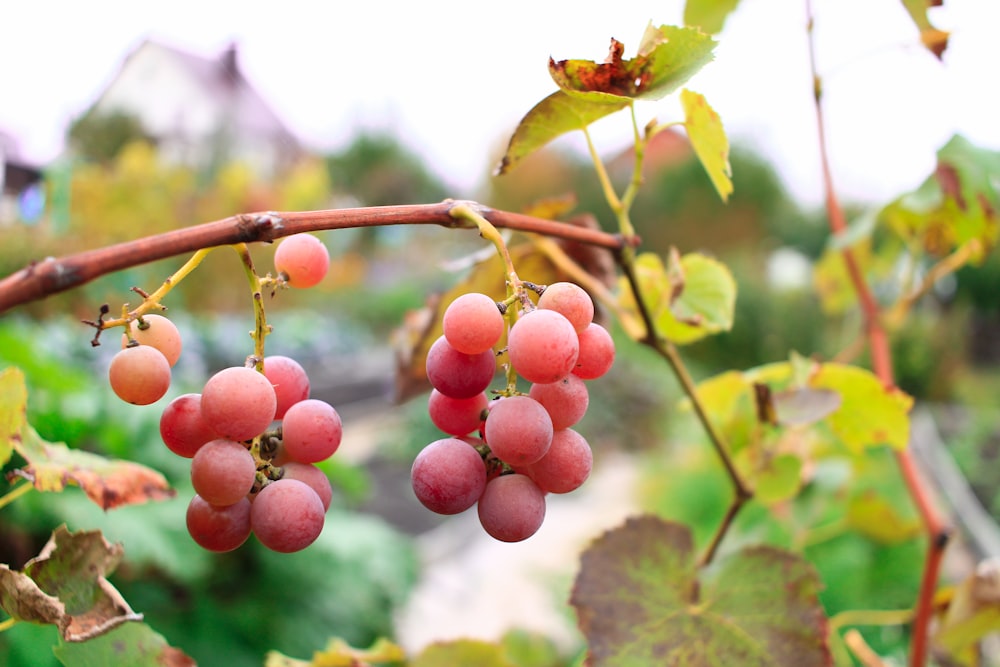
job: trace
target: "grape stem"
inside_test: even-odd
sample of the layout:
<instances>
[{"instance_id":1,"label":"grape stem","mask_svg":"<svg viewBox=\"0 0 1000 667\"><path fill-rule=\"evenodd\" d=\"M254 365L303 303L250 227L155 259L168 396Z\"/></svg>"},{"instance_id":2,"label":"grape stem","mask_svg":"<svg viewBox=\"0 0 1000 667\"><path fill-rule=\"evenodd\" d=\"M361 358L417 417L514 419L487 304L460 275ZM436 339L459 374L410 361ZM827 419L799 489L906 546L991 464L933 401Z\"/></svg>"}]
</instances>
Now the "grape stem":
<instances>
[{"instance_id":1,"label":"grape stem","mask_svg":"<svg viewBox=\"0 0 1000 667\"><path fill-rule=\"evenodd\" d=\"M0 497L0 509L1 509L23 495L35 488L31 483L26 482L8 491L7 493Z\"/></svg>"},{"instance_id":2,"label":"grape stem","mask_svg":"<svg viewBox=\"0 0 1000 667\"><path fill-rule=\"evenodd\" d=\"M9 629L19 621L15 618L11 617L0 622L0 632L3 632Z\"/></svg>"}]
</instances>

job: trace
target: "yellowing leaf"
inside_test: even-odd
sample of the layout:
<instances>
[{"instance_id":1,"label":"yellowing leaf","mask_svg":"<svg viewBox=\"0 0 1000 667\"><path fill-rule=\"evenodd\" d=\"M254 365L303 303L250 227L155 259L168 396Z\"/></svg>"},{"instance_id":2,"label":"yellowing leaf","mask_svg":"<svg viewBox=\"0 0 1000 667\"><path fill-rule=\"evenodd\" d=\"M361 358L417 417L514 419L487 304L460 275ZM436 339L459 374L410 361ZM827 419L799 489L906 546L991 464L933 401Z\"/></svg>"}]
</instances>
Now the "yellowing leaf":
<instances>
[{"instance_id":1,"label":"yellowing leaf","mask_svg":"<svg viewBox=\"0 0 1000 667\"><path fill-rule=\"evenodd\" d=\"M430 645L411 661L410 667L441 667L446 665L450 667L516 667L513 663L506 658L504 650L501 646L484 641L467 639L438 642Z\"/></svg>"},{"instance_id":2,"label":"yellowing leaf","mask_svg":"<svg viewBox=\"0 0 1000 667\"><path fill-rule=\"evenodd\" d=\"M974 659L979 655L978 644L985 635L1000 631L1000 564L995 558L980 562L975 572L957 586L934 636L934 643L959 664L978 664Z\"/></svg>"},{"instance_id":3,"label":"yellowing leaf","mask_svg":"<svg viewBox=\"0 0 1000 667\"><path fill-rule=\"evenodd\" d=\"M797 494L801 485L802 461L799 457L792 454L780 454L769 459L766 463L755 471L755 479L754 483L755 499L765 504L771 504L792 498Z\"/></svg>"},{"instance_id":4,"label":"yellowing leaf","mask_svg":"<svg viewBox=\"0 0 1000 667\"><path fill-rule=\"evenodd\" d=\"M867 490L852 497L848 503L847 520L850 526L875 541L887 544L903 542L920 534L922 530L922 525L917 517L904 517L881 495L872 490Z\"/></svg>"},{"instance_id":5,"label":"yellowing leaf","mask_svg":"<svg viewBox=\"0 0 1000 667\"><path fill-rule=\"evenodd\" d=\"M11 457L16 442L20 441L20 434L26 419L27 392L23 373L19 368L9 367L0 372L0 467L7 463Z\"/></svg>"},{"instance_id":6,"label":"yellowing leaf","mask_svg":"<svg viewBox=\"0 0 1000 667\"><path fill-rule=\"evenodd\" d=\"M739 0L687 0L684 9L684 22L686 26L699 27L704 33L713 34L720 33L728 15L738 6Z\"/></svg>"},{"instance_id":7,"label":"yellowing leaf","mask_svg":"<svg viewBox=\"0 0 1000 667\"><path fill-rule=\"evenodd\" d=\"M680 99L685 112L685 126L690 140L695 152L709 176L715 188L724 202L733 191L732 174L729 159L729 144L720 117L701 94L685 89L681 91Z\"/></svg>"},{"instance_id":8,"label":"yellowing leaf","mask_svg":"<svg viewBox=\"0 0 1000 667\"><path fill-rule=\"evenodd\" d=\"M942 0L901 0L919 30L922 44L940 60L948 44L949 33L935 28L931 23L927 13L930 7L942 4Z\"/></svg>"},{"instance_id":9,"label":"yellowing leaf","mask_svg":"<svg viewBox=\"0 0 1000 667\"><path fill-rule=\"evenodd\" d=\"M827 363L822 365L810 381L810 387L832 390L840 394L842 401L840 408L829 416L828 422L832 430L852 453L858 453L866 447L884 444L898 450L906 448L909 438L909 411L913 402L912 398L897 388L886 389L878 378L868 370L844 364Z\"/></svg>"},{"instance_id":10,"label":"yellowing leaf","mask_svg":"<svg viewBox=\"0 0 1000 667\"><path fill-rule=\"evenodd\" d=\"M368 649L356 649L342 639L335 638L330 640L324 650L315 652L311 660L301 660L288 657L276 651L269 651L265 658L265 667L356 667L363 665L397 664L405 661L405 653L401 647L384 638L377 639Z\"/></svg>"}]
</instances>

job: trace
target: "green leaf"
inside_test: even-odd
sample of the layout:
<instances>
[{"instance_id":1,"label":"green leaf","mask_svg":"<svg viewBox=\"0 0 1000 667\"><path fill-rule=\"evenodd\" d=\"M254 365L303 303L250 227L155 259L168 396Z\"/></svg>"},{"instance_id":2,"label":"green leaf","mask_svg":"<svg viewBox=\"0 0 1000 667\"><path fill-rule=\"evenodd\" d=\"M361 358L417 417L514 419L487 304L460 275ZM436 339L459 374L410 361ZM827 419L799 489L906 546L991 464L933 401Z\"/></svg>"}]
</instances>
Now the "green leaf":
<instances>
[{"instance_id":1,"label":"green leaf","mask_svg":"<svg viewBox=\"0 0 1000 667\"><path fill-rule=\"evenodd\" d=\"M153 665L160 667L195 667L195 661L180 650L169 645L164 637L144 623L130 622L119 626L106 634L85 642L63 643L53 648L53 653L65 667L105 667L112 664L116 667L146 667Z\"/></svg>"},{"instance_id":2,"label":"green leaf","mask_svg":"<svg viewBox=\"0 0 1000 667\"><path fill-rule=\"evenodd\" d=\"M942 649L954 660L955 664L978 665L978 644L986 635L1000 631L1000 563L995 558L980 563L974 572L956 587L934 637L935 644Z\"/></svg>"},{"instance_id":3,"label":"green leaf","mask_svg":"<svg viewBox=\"0 0 1000 667\"><path fill-rule=\"evenodd\" d=\"M885 544L894 544L911 539L921 534L923 528L919 518L912 516L902 516L884 496L872 489L866 489L853 495L848 502L846 520L850 526L872 540Z\"/></svg>"},{"instance_id":4,"label":"green leaf","mask_svg":"<svg viewBox=\"0 0 1000 667\"><path fill-rule=\"evenodd\" d=\"M685 114L685 127L695 152L709 176L716 190L724 202L733 191L731 167L729 161L729 143L720 118L703 96L684 88L681 92L680 98Z\"/></svg>"},{"instance_id":5,"label":"green leaf","mask_svg":"<svg viewBox=\"0 0 1000 667\"><path fill-rule=\"evenodd\" d=\"M764 466L758 468L755 475L754 494L755 499L764 504L772 504L789 499L797 495L801 485L802 467L802 460L794 454L780 454L769 459Z\"/></svg>"},{"instance_id":6,"label":"green leaf","mask_svg":"<svg viewBox=\"0 0 1000 667\"><path fill-rule=\"evenodd\" d=\"M820 584L811 566L797 555L770 547L757 547L739 551L704 573L698 570L688 527L647 516L629 519L624 525L601 536L584 553L571 598L589 647L589 664L599 667L642 665L675 665L679 667L697 667L713 665L740 665L744 667L828 665L832 659L827 645L827 624L817 597Z\"/></svg>"},{"instance_id":7,"label":"green leaf","mask_svg":"<svg viewBox=\"0 0 1000 667\"><path fill-rule=\"evenodd\" d=\"M904 6L919 30L922 44L940 60L948 44L949 33L935 28L931 23L927 13L930 7L941 5L943 0L901 0Z\"/></svg>"},{"instance_id":8,"label":"green leaf","mask_svg":"<svg viewBox=\"0 0 1000 667\"><path fill-rule=\"evenodd\" d=\"M506 658L504 650L501 646L484 641L467 639L434 643L430 645L411 661L410 667L441 667L445 665L452 667L516 667Z\"/></svg>"},{"instance_id":9,"label":"green leaf","mask_svg":"<svg viewBox=\"0 0 1000 667\"><path fill-rule=\"evenodd\" d=\"M726 19L739 3L739 0L687 0L684 9L684 23L688 26L699 27L704 33L715 34L721 32Z\"/></svg>"},{"instance_id":10,"label":"green leaf","mask_svg":"<svg viewBox=\"0 0 1000 667\"><path fill-rule=\"evenodd\" d=\"M538 150L562 134L575 130L582 130L597 120L629 106L631 102L627 99L602 93L593 93L585 97L570 95L563 91L556 91L534 106L521 120L511 138L506 151L497 169L498 174L508 173L522 159Z\"/></svg>"},{"instance_id":11,"label":"green leaf","mask_svg":"<svg viewBox=\"0 0 1000 667\"><path fill-rule=\"evenodd\" d=\"M50 443L41 438L30 425L24 425L21 441L14 448L27 460L27 466L12 472L28 480L40 491L60 492L70 483L80 487L92 501L106 510L125 504L132 504L168 498L174 495L163 475L145 466L125 460L109 459L86 451L71 449L63 443Z\"/></svg>"},{"instance_id":12,"label":"green leaf","mask_svg":"<svg viewBox=\"0 0 1000 667\"><path fill-rule=\"evenodd\" d=\"M549 67L550 74L560 89L572 95L586 95L597 92L635 99L661 99L679 88L713 58L712 52L717 43L709 36L697 29L672 26L653 27L651 23L646 30L637 55L631 59L623 59L624 45L612 38L609 55L603 64L587 60L550 60Z\"/></svg>"},{"instance_id":13,"label":"green leaf","mask_svg":"<svg viewBox=\"0 0 1000 667\"><path fill-rule=\"evenodd\" d=\"M400 663L405 660L405 653L400 646L384 638L377 639L368 649L356 649L342 639L336 638L330 640L324 650L315 652L311 660L300 660L288 657L276 651L269 651L265 658L265 667L356 667L360 665L379 665Z\"/></svg>"},{"instance_id":14,"label":"green leaf","mask_svg":"<svg viewBox=\"0 0 1000 667\"><path fill-rule=\"evenodd\" d=\"M17 367L9 367L0 372L0 468L10 460L14 449L15 443L20 440L20 435L26 419L27 392L23 373Z\"/></svg>"}]
</instances>

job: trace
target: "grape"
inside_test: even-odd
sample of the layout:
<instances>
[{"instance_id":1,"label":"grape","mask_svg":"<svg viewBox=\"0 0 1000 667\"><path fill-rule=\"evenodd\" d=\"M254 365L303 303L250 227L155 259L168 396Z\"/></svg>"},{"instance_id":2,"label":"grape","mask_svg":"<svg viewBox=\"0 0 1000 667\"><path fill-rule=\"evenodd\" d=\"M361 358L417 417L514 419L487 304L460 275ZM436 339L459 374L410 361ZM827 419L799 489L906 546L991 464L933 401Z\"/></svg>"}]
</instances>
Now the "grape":
<instances>
[{"instance_id":1,"label":"grape","mask_svg":"<svg viewBox=\"0 0 1000 667\"><path fill-rule=\"evenodd\" d=\"M563 429L554 433L551 447L546 454L538 461L525 467L522 471L532 479L543 491L560 494L575 490L588 478L592 468L593 456L589 444L583 436L571 429Z\"/></svg>"},{"instance_id":2,"label":"grape","mask_svg":"<svg viewBox=\"0 0 1000 667\"><path fill-rule=\"evenodd\" d=\"M517 373L529 382L538 383L548 383L555 382L569 374L575 368L579 351L579 342L577 334L572 325L564 316L553 310L537 309L523 315L511 328L508 338L508 350L510 362Z\"/></svg>"},{"instance_id":3,"label":"grape","mask_svg":"<svg viewBox=\"0 0 1000 667\"><path fill-rule=\"evenodd\" d=\"M280 273L285 275L290 285L299 288L308 288L316 285L324 278L329 268L329 253L325 245L317 237L303 233L287 237L280 242L274 254L274 262L276 270Z\"/></svg>"},{"instance_id":4,"label":"grape","mask_svg":"<svg viewBox=\"0 0 1000 667\"><path fill-rule=\"evenodd\" d=\"M454 438L445 438L430 443L416 457L411 469L411 481L414 492L419 501L430 510L440 514L457 514L471 507L481 496L486 485L486 468L478 451L465 441Z\"/></svg>"},{"instance_id":5,"label":"grape","mask_svg":"<svg viewBox=\"0 0 1000 667\"><path fill-rule=\"evenodd\" d=\"M615 347L612 337L605 328L593 322L579 334L579 341L580 351L573 374L585 380L598 378L605 374L613 364L615 353Z\"/></svg>"},{"instance_id":6,"label":"grape","mask_svg":"<svg viewBox=\"0 0 1000 667\"><path fill-rule=\"evenodd\" d=\"M482 293L467 293L461 295L449 304L444 313L442 322L443 334L454 349L465 354L478 354L491 349L498 342L504 331L504 319L492 298Z\"/></svg>"},{"instance_id":7,"label":"grape","mask_svg":"<svg viewBox=\"0 0 1000 667\"><path fill-rule=\"evenodd\" d=\"M554 310L568 319L573 326L575 331L579 332L586 328L592 321L594 314L594 305L588 293L578 285L568 282L557 282L547 286L539 298L537 308Z\"/></svg>"},{"instance_id":8,"label":"grape","mask_svg":"<svg viewBox=\"0 0 1000 667\"><path fill-rule=\"evenodd\" d=\"M263 432L273 421L276 409L276 396L274 388L264 375L251 368L241 367L231 367L219 371L207 381L202 391L201 408L203 416L220 437L240 441L252 438Z\"/></svg>"},{"instance_id":9,"label":"grape","mask_svg":"<svg viewBox=\"0 0 1000 667\"><path fill-rule=\"evenodd\" d=\"M124 401L137 405L147 405L155 402L165 395L170 386L171 372L169 363L164 355L154 347L139 345L119 350L111 360L108 373L110 385L116 395Z\"/></svg>"},{"instance_id":10,"label":"grape","mask_svg":"<svg viewBox=\"0 0 1000 667\"><path fill-rule=\"evenodd\" d=\"M309 397L310 393L310 381L303 367L296 361L290 357L278 355L264 357L264 374L274 387L277 401L276 412L274 418L280 420L290 406Z\"/></svg>"},{"instance_id":11,"label":"grape","mask_svg":"<svg viewBox=\"0 0 1000 667\"><path fill-rule=\"evenodd\" d=\"M440 430L452 435L463 436L479 428L482 422L482 413L487 408L489 401L485 393L480 393L472 397L459 399L449 397L434 389L430 394L428 401L428 413L431 420Z\"/></svg>"},{"instance_id":12,"label":"grape","mask_svg":"<svg viewBox=\"0 0 1000 667\"><path fill-rule=\"evenodd\" d=\"M199 495L195 495L190 502L186 514L186 523L188 531L195 542L205 549L215 552L225 552L234 550L243 544L251 533L250 522L251 504L245 497L228 506L215 506L209 503Z\"/></svg>"},{"instance_id":13,"label":"grape","mask_svg":"<svg viewBox=\"0 0 1000 667\"><path fill-rule=\"evenodd\" d=\"M516 395L494 401L485 422L485 440L496 457L514 467L530 464L540 459L550 447L553 433L552 421L548 413L542 405L528 396Z\"/></svg>"},{"instance_id":14,"label":"grape","mask_svg":"<svg viewBox=\"0 0 1000 667\"><path fill-rule=\"evenodd\" d=\"M426 374L432 386L442 393L453 398L470 398L486 390L496 373L496 361L493 353L489 350L474 355L464 354L451 347L446 338L442 335L432 345L428 351L426 362Z\"/></svg>"},{"instance_id":15,"label":"grape","mask_svg":"<svg viewBox=\"0 0 1000 667\"><path fill-rule=\"evenodd\" d=\"M528 538L538 530L544 520L545 512L545 502L544 493L529 477L519 474L508 474L497 477L488 483L478 504L478 513L481 524L487 533L498 540L506 542L517 542Z\"/></svg>"},{"instance_id":16,"label":"grape","mask_svg":"<svg viewBox=\"0 0 1000 667\"><path fill-rule=\"evenodd\" d=\"M279 479L264 487L251 505L250 521L252 530L262 544L273 551L284 553L299 551L313 543L322 531L325 513L321 499L309 485L297 479Z\"/></svg>"},{"instance_id":17,"label":"grape","mask_svg":"<svg viewBox=\"0 0 1000 667\"><path fill-rule=\"evenodd\" d=\"M213 505L224 506L233 504L250 492L255 480L256 464L253 457L243 444L231 440L217 439L204 444L194 455L191 462L191 481L196 493Z\"/></svg>"},{"instance_id":18,"label":"grape","mask_svg":"<svg viewBox=\"0 0 1000 667\"><path fill-rule=\"evenodd\" d=\"M585 382L580 378L574 375L569 375L556 382L547 384L533 384L529 391L529 396L539 402L544 407L551 417L554 430L565 429L577 423L585 414L589 404L589 393Z\"/></svg>"},{"instance_id":19,"label":"grape","mask_svg":"<svg viewBox=\"0 0 1000 667\"><path fill-rule=\"evenodd\" d=\"M174 454L190 459L202 445L216 438L215 432L203 418L200 409L200 394L190 393L176 397L165 407L160 419L160 435L165 444Z\"/></svg>"},{"instance_id":20,"label":"grape","mask_svg":"<svg viewBox=\"0 0 1000 667\"><path fill-rule=\"evenodd\" d=\"M343 431L341 419L336 410L326 402L316 399L307 399L290 406L282 421L282 435L283 449L290 459L304 463L314 463L330 457L338 448L341 442Z\"/></svg>"},{"instance_id":21,"label":"grape","mask_svg":"<svg viewBox=\"0 0 1000 667\"><path fill-rule=\"evenodd\" d=\"M155 314L150 314L142 316L142 322L134 321L129 323L129 328L134 340L141 345L147 345L158 349L166 358L171 368L175 365L181 353L182 343L180 334L176 326L168 318ZM122 334L122 348L126 347L129 341L128 335Z\"/></svg>"},{"instance_id":22,"label":"grape","mask_svg":"<svg viewBox=\"0 0 1000 667\"><path fill-rule=\"evenodd\" d=\"M329 509L332 499L332 489L329 479L324 472L312 464L291 461L282 466L284 473L281 479L294 479L304 482L314 490L320 498L325 510Z\"/></svg>"}]
</instances>

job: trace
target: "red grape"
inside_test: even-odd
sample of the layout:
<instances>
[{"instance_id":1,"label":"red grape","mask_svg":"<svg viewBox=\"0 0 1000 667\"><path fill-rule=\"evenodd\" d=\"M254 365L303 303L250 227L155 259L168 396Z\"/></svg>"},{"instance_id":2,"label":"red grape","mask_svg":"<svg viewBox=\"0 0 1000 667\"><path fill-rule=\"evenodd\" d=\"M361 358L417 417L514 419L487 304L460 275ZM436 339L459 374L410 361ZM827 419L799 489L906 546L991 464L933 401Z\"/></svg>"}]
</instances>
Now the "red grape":
<instances>
[{"instance_id":1,"label":"red grape","mask_svg":"<svg viewBox=\"0 0 1000 667\"><path fill-rule=\"evenodd\" d=\"M568 319L578 333L586 328L592 321L594 314L594 305L588 293L582 287L570 282L557 282L547 286L538 300L538 308L554 310Z\"/></svg>"},{"instance_id":2,"label":"red grape","mask_svg":"<svg viewBox=\"0 0 1000 667\"><path fill-rule=\"evenodd\" d=\"M147 405L153 403L163 397L169 388L171 377L170 365L165 356L157 349L151 346L138 345L120 350L111 360L108 373L111 389L124 401L137 405Z\"/></svg>"},{"instance_id":3,"label":"red grape","mask_svg":"<svg viewBox=\"0 0 1000 667\"><path fill-rule=\"evenodd\" d=\"M274 388L266 377L252 368L240 367L231 367L219 371L207 381L202 391L201 408L203 416L220 437L240 441L252 438L266 430L274 418L277 400Z\"/></svg>"},{"instance_id":4,"label":"red grape","mask_svg":"<svg viewBox=\"0 0 1000 667\"><path fill-rule=\"evenodd\" d=\"M472 397L459 399L449 397L435 389L430 394L428 401L428 413L431 420L439 429L451 435L462 436L478 429L482 422L482 413L487 408L489 401L485 393L480 393Z\"/></svg>"},{"instance_id":5,"label":"red grape","mask_svg":"<svg viewBox=\"0 0 1000 667\"><path fill-rule=\"evenodd\" d=\"M522 541L537 532L545 517L545 499L543 491L527 476L520 474L508 474L497 477L488 483L478 504L478 513L481 524L487 533L498 540L506 542Z\"/></svg>"},{"instance_id":6,"label":"red grape","mask_svg":"<svg viewBox=\"0 0 1000 667\"><path fill-rule=\"evenodd\" d=\"M496 365L494 354L489 350L473 355L465 354L454 349L442 334L432 345L428 351L426 362L426 374L432 386L442 393L453 398L470 398L486 390L495 375Z\"/></svg>"},{"instance_id":7,"label":"red grape","mask_svg":"<svg viewBox=\"0 0 1000 667\"><path fill-rule=\"evenodd\" d=\"M607 329L593 322L583 331L579 335L579 343L580 351L573 374L583 379L595 379L605 374L613 364L615 356L615 346L612 338Z\"/></svg>"},{"instance_id":8,"label":"red grape","mask_svg":"<svg viewBox=\"0 0 1000 667\"><path fill-rule=\"evenodd\" d=\"M233 504L250 492L255 480L256 464L253 457L243 444L229 440L217 439L204 444L194 455L191 462L191 480L196 493L213 505L224 506Z\"/></svg>"},{"instance_id":9,"label":"red grape","mask_svg":"<svg viewBox=\"0 0 1000 667\"><path fill-rule=\"evenodd\" d=\"M498 342L504 331L504 319L492 298L482 293L467 293L461 295L449 304L444 313L442 322L443 334L454 349L465 354L478 354L491 349Z\"/></svg>"},{"instance_id":10,"label":"red grape","mask_svg":"<svg viewBox=\"0 0 1000 667\"><path fill-rule=\"evenodd\" d=\"M343 431L341 419L336 410L326 402L316 399L307 399L290 406L282 421L282 440L284 452L293 460L305 463L313 463L327 459L337 450L341 442Z\"/></svg>"},{"instance_id":11,"label":"red grape","mask_svg":"<svg viewBox=\"0 0 1000 667\"><path fill-rule=\"evenodd\" d=\"M551 448L539 461L525 467L522 471L532 479L543 491L560 494L570 492L581 486L588 477L592 469L593 457L589 444L583 436L570 428L554 432Z\"/></svg>"},{"instance_id":12,"label":"red grape","mask_svg":"<svg viewBox=\"0 0 1000 667\"><path fill-rule=\"evenodd\" d=\"M299 288L308 288L316 285L324 278L329 268L329 253L325 245L316 237L305 233L288 236L280 242L275 252L274 259L275 268L280 273L285 274L290 285Z\"/></svg>"},{"instance_id":13,"label":"red grape","mask_svg":"<svg viewBox=\"0 0 1000 667\"><path fill-rule=\"evenodd\" d=\"M287 553L301 550L313 543L322 531L325 513L321 499L309 485L297 479L279 479L264 487L251 505L251 529L264 546L276 552Z\"/></svg>"},{"instance_id":14,"label":"red grape","mask_svg":"<svg viewBox=\"0 0 1000 667\"><path fill-rule=\"evenodd\" d=\"M550 447L553 433L552 421L548 413L542 405L528 396L516 395L494 401L485 422L485 440L494 455L501 460L514 467L530 464L540 459Z\"/></svg>"},{"instance_id":15,"label":"red grape","mask_svg":"<svg viewBox=\"0 0 1000 667\"><path fill-rule=\"evenodd\" d=\"M309 397L310 393L310 381L303 367L296 361L290 357L278 355L264 357L264 374L274 387L277 402L276 411L274 418L280 420L290 406Z\"/></svg>"},{"instance_id":16,"label":"red grape","mask_svg":"<svg viewBox=\"0 0 1000 667\"><path fill-rule=\"evenodd\" d=\"M508 350L510 362L517 373L529 382L546 383L554 382L566 376L575 368L579 351L579 340L576 332L569 320L554 310L537 309L521 316L510 330L508 338Z\"/></svg>"},{"instance_id":17,"label":"red grape","mask_svg":"<svg viewBox=\"0 0 1000 667\"><path fill-rule=\"evenodd\" d=\"M175 365L181 353L182 347L182 340L176 325L167 318L156 314L150 314L142 316L142 322L134 321L129 324L130 331L134 340L141 345L146 345L157 348L166 358L171 367ZM122 348L126 347L129 341L128 335L122 334Z\"/></svg>"},{"instance_id":18,"label":"red grape","mask_svg":"<svg viewBox=\"0 0 1000 667\"><path fill-rule=\"evenodd\" d=\"M295 479L303 482L310 486L319 496L325 510L329 509L332 499L332 486L325 473L313 464L291 461L282 466L284 473L282 479Z\"/></svg>"},{"instance_id":19,"label":"red grape","mask_svg":"<svg viewBox=\"0 0 1000 667\"><path fill-rule=\"evenodd\" d=\"M224 552L234 550L243 544L251 533L250 522L251 504L245 497L228 506L213 506L197 494L190 501L186 515L186 524L189 533L196 543L207 550L215 552Z\"/></svg>"},{"instance_id":20,"label":"red grape","mask_svg":"<svg viewBox=\"0 0 1000 667\"><path fill-rule=\"evenodd\" d=\"M200 394L190 393L176 397L165 407L160 419L160 435L165 444L173 453L186 458L191 458L201 446L217 437L216 433L203 418L200 409Z\"/></svg>"},{"instance_id":21,"label":"red grape","mask_svg":"<svg viewBox=\"0 0 1000 667\"><path fill-rule=\"evenodd\" d=\"M431 442L418 454L411 468L411 481L414 492L419 501L430 510L440 514L457 514L471 507L481 496L486 485L486 467L478 451L465 441L454 438L447 438Z\"/></svg>"},{"instance_id":22,"label":"red grape","mask_svg":"<svg viewBox=\"0 0 1000 667\"><path fill-rule=\"evenodd\" d=\"M533 384L529 391L529 396L542 404L552 419L553 429L558 431L576 424L585 414L589 404L589 393L585 382L580 378L571 374L554 383L544 384Z\"/></svg>"}]
</instances>

